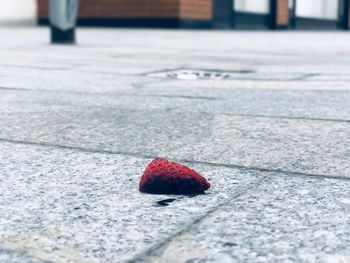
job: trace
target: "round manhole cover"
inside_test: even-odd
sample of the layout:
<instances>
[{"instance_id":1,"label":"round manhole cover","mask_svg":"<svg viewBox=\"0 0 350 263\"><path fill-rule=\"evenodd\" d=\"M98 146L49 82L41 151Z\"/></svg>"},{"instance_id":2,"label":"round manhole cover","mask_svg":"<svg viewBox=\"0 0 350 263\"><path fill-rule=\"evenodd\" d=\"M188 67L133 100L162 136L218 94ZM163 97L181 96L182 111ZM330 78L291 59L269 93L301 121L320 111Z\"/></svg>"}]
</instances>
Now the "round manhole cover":
<instances>
[{"instance_id":1,"label":"round manhole cover","mask_svg":"<svg viewBox=\"0 0 350 263\"><path fill-rule=\"evenodd\" d=\"M149 74L149 76L163 78L175 79L184 80L195 80L206 79L219 80L228 79L241 74L252 73L252 71L243 70L241 71L233 71L227 72L229 71L211 70L194 70L182 69L180 70L168 71L153 73Z\"/></svg>"},{"instance_id":2,"label":"round manhole cover","mask_svg":"<svg viewBox=\"0 0 350 263\"><path fill-rule=\"evenodd\" d=\"M229 75L228 73L199 71L177 71L179 72L175 72L167 74L168 79L169 78L176 79L188 80L207 79L226 79L230 76Z\"/></svg>"}]
</instances>

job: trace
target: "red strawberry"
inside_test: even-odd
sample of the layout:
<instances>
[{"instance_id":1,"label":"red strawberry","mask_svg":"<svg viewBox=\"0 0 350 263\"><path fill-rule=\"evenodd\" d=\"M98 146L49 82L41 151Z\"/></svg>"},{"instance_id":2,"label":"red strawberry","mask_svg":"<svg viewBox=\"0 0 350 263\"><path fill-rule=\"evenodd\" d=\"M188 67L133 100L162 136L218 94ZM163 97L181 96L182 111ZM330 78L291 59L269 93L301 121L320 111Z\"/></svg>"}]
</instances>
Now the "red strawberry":
<instances>
[{"instance_id":1,"label":"red strawberry","mask_svg":"<svg viewBox=\"0 0 350 263\"><path fill-rule=\"evenodd\" d=\"M158 194L183 194L202 193L210 187L209 182L205 178L195 171L185 166L175 162L173 162L163 158L156 158L148 165L141 178L139 185L139 191L144 192Z\"/></svg>"}]
</instances>

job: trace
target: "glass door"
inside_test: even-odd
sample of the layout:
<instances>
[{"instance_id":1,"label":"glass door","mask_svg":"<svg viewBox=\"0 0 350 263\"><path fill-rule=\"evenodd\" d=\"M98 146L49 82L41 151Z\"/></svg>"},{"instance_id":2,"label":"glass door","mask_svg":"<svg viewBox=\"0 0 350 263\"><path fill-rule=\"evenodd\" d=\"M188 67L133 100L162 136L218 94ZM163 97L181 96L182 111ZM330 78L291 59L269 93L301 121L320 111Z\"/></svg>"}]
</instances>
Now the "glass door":
<instances>
[{"instance_id":1,"label":"glass door","mask_svg":"<svg viewBox=\"0 0 350 263\"><path fill-rule=\"evenodd\" d=\"M294 12L294 26L298 28L315 28L326 29L335 28L338 26L340 6L340 1L336 0L291 0Z\"/></svg>"}]
</instances>

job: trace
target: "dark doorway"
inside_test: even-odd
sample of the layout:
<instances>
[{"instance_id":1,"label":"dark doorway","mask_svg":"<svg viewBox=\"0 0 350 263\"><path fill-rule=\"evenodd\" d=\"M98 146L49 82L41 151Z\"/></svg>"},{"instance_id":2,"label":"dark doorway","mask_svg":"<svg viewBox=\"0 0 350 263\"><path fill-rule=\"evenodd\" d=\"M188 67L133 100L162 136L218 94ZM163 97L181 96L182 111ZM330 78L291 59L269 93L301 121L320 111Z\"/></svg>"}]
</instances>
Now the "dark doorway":
<instances>
[{"instance_id":1,"label":"dark doorway","mask_svg":"<svg viewBox=\"0 0 350 263\"><path fill-rule=\"evenodd\" d=\"M232 27L236 29L267 29L272 28L273 24L273 18L272 14L273 8L272 3L273 5L273 0L258 0L260 1L252 0L231 0L232 4Z\"/></svg>"}]
</instances>

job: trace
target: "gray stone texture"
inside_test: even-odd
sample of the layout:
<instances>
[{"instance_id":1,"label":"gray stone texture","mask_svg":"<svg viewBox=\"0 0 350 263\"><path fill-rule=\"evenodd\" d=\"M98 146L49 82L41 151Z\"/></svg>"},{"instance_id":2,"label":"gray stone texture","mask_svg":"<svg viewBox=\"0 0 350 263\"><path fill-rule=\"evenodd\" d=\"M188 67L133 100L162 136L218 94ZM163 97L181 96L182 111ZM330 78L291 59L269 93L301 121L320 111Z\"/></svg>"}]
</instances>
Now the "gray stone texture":
<instances>
[{"instance_id":1,"label":"gray stone texture","mask_svg":"<svg viewBox=\"0 0 350 263\"><path fill-rule=\"evenodd\" d=\"M279 118L270 118L250 116L234 116L219 114L188 112L176 109L144 110L113 108L84 107L54 105L45 107L47 111L38 110L30 119L26 113L0 115L0 122L4 124L0 132L0 137L9 140L15 140L90 149L96 151L102 150L133 155L146 156L164 156L179 160L187 160L274 170L346 177L350 177L350 142L349 137L350 122L335 122Z\"/></svg>"},{"instance_id":2,"label":"gray stone texture","mask_svg":"<svg viewBox=\"0 0 350 263\"><path fill-rule=\"evenodd\" d=\"M78 44L74 46L49 45L49 32L47 28L1 28L0 61L0 262L277 262L350 262L350 135L349 34L345 32L263 32L97 29L78 29L77 34ZM137 190L140 177L150 160L159 156L167 157L181 162L197 170L209 180L212 186L205 195L183 196L142 194ZM188 70L235 72L226 79L201 79L195 80L167 78L165 73Z\"/></svg>"},{"instance_id":3,"label":"gray stone texture","mask_svg":"<svg viewBox=\"0 0 350 263\"><path fill-rule=\"evenodd\" d=\"M282 174L269 174L262 184L256 187L255 191L249 192L230 202L226 203L198 223L193 225L189 230L179 235L156 253L143 259L143 261L156 262L175 262L178 257L191 262L342 262L350 261L349 241L350 237L350 200L348 192L349 181L338 181L331 179L304 179L287 177Z\"/></svg>"},{"instance_id":4,"label":"gray stone texture","mask_svg":"<svg viewBox=\"0 0 350 263\"><path fill-rule=\"evenodd\" d=\"M33 146L20 144L1 143L0 167L2 172L0 188L3 197L1 201L0 247L9 250L18 250L27 255L50 261L67 261L71 260L80 262L115 261L126 260L133 257L133 253L151 248L171 236L175 234L221 204L255 186L263 178L249 171L244 172L227 168L188 164L207 177L213 185L206 194L195 196L182 196L142 194L138 190L139 177L151 159L136 158L127 156L85 152L54 147ZM156 203L171 198L176 199L168 206L162 206Z\"/></svg>"}]
</instances>

